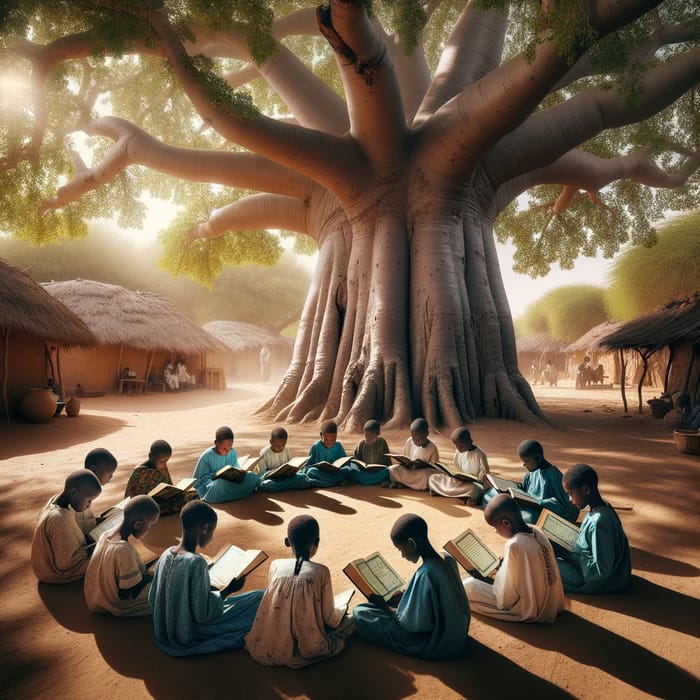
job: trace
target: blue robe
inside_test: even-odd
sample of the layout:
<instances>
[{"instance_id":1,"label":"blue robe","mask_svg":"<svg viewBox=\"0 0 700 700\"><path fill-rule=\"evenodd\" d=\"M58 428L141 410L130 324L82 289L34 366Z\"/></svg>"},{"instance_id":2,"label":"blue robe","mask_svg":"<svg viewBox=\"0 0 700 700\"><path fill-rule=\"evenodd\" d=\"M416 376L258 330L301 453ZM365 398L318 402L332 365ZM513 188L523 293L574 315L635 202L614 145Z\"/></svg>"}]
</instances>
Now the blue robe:
<instances>
[{"instance_id":1,"label":"blue robe","mask_svg":"<svg viewBox=\"0 0 700 700\"><path fill-rule=\"evenodd\" d=\"M358 636L375 643L388 647L398 653L430 659L446 659L461 656L465 652L470 620L470 607L453 558L448 556L444 560L428 559L417 569L402 597L396 612L384 610L370 603L357 605L353 611L353 618Z\"/></svg>"},{"instance_id":2,"label":"blue robe","mask_svg":"<svg viewBox=\"0 0 700 700\"><path fill-rule=\"evenodd\" d=\"M201 499L209 503L218 503L245 498L259 487L260 478L257 474L250 472L245 473L241 482L234 482L223 478L213 479L214 474L224 466L238 466L237 453L233 449L225 456L217 453L215 447L213 446L203 452L196 465L193 475L197 480L195 487Z\"/></svg>"},{"instance_id":3,"label":"blue robe","mask_svg":"<svg viewBox=\"0 0 700 700\"><path fill-rule=\"evenodd\" d=\"M245 636L251 628L263 593L261 589L223 599L219 591L211 591L208 567L204 558L195 553L185 552L175 555L172 548L165 551L158 561L149 593L149 601L152 609L155 639L159 648L169 655L178 656L201 654L242 647Z\"/></svg>"},{"instance_id":4,"label":"blue robe","mask_svg":"<svg viewBox=\"0 0 700 700\"><path fill-rule=\"evenodd\" d=\"M617 513L607 504L590 511L583 520L574 549L565 559L557 559L564 588L566 592L597 594L621 592L629 587L631 580L631 561L628 541Z\"/></svg>"},{"instance_id":5,"label":"blue robe","mask_svg":"<svg viewBox=\"0 0 700 700\"><path fill-rule=\"evenodd\" d=\"M337 441L331 448L325 447L320 439L310 447L309 456L305 473L313 488L325 488L337 485L344 481L350 481L353 469L349 464L344 466L336 472L328 472L312 465L322 461L326 461L331 463L338 459L346 456L346 453L341 443Z\"/></svg>"}]
</instances>

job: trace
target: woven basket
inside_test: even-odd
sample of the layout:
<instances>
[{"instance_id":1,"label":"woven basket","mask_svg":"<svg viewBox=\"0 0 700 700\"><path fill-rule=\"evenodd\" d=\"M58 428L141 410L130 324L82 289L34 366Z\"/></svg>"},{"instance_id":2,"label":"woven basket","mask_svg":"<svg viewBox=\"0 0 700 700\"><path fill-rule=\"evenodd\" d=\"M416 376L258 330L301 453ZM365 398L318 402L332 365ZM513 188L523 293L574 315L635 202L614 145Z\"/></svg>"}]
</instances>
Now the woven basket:
<instances>
[{"instance_id":1,"label":"woven basket","mask_svg":"<svg viewBox=\"0 0 700 700\"><path fill-rule=\"evenodd\" d=\"M684 430L674 430L673 435L676 447L679 452L694 455L700 455L700 431Z\"/></svg>"}]
</instances>

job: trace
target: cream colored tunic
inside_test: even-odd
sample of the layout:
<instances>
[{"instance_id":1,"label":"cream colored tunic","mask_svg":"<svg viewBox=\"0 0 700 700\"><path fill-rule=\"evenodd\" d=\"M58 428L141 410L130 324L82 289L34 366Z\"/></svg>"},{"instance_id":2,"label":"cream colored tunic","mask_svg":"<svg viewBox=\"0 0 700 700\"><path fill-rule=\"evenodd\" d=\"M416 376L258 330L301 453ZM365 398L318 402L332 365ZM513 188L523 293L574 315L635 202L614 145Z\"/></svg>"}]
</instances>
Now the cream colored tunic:
<instances>
[{"instance_id":1,"label":"cream colored tunic","mask_svg":"<svg viewBox=\"0 0 700 700\"><path fill-rule=\"evenodd\" d=\"M76 521L76 513L71 506L64 508L54 504L55 496L44 507L38 517L31 545L31 563L35 574L40 581L47 583L67 583L83 578L89 561L89 553L86 547L86 540Z\"/></svg>"},{"instance_id":2,"label":"cream colored tunic","mask_svg":"<svg viewBox=\"0 0 700 700\"><path fill-rule=\"evenodd\" d=\"M119 589L128 589L139 584L143 578L146 568L132 544L128 541L108 539L111 532L105 532L99 539L86 571L84 586L84 594L88 609L95 613L110 613L116 616L139 616L152 614L148 598L149 585L144 586L136 598L128 598L124 600L119 598Z\"/></svg>"},{"instance_id":3,"label":"cream colored tunic","mask_svg":"<svg viewBox=\"0 0 700 700\"><path fill-rule=\"evenodd\" d=\"M470 498L477 503L481 501L484 491L484 486L471 482L463 481L442 473L429 476L429 488L432 493L445 497ZM462 452L456 449L453 460L453 468L476 477L483 483L483 479L489 471L487 456L479 447L475 446L474 449Z\"/></svg>"},{"instance_id":4,"label":"cream colored tunic","mask_svg":"<svg viewBox=\"0 0 700 700\"><path fill-rule=\"evenodd\" d=\"M400 483L409 488L416 490L427 490L430 476L439 473L437 469L429 468L415 469L411 469L402 465L393 465L388 468L389 470L390 481ZM419 447L414 443L412 438L409 437L404 446L403 455L413 460L420 459L433 463L439 460L439 453L435 444L430 439L424 447Z\"/></svg>"},{"instance_id":5,"label":"cream colored tunic","mask_svg":"<svg viewBox=\"0 0 700 700\"><path fill-rule=\"evenodd\" d=\"M559 572L551 545L545 535L537 527L532 527L532 533L518 533L506 542L503 562L491 585L468 576L463 581L472 612L503 620L529 622L553 622L560 611L564 609L565 597Z\"/></svg>"}]
</instances>

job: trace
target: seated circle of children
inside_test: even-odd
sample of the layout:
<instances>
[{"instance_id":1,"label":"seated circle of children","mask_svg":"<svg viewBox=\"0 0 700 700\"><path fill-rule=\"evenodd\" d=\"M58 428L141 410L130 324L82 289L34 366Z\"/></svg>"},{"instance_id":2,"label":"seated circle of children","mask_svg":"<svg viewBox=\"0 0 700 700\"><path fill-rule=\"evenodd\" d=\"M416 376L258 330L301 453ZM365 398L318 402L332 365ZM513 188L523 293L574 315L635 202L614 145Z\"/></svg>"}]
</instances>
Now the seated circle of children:
<instances>
[{"instance_id":1,"label":"seated circle of children","mask_svg":"<svg viewBox=\"0 0 700 700\"><path fill-rule=\"evenodd\" d=\"M61 493L51 498L39 514L33 535L31 546L31 563L34 572L39 581L46 583L67 583L82 579L88 566L91 550L76 520L75 514L84 511L102 490L98 478L92 471L81 469L68 475Z\"/></svg>"},{"instance_id":2,"label":"seated circle of children","mask_svg":"<svg viewBox=\"0 0 700 700\"><path fill-rule=\"evenodd\" d=\"M184 506L180 513L182 532L180 543L164 551L158 561L149 593L149 600L153 613L153 621L156 644L164 652L173 656L195 655L242 647L244 639L254 620L263 592L258 590L231 597L229 595L241 589L246 578L234 579L221 591L211 590L208 566L204 558L197 552L197 548L204 548L212 541L217 525L217 513L204 501L192 501Z\"/></svg>"},{"instance_id":3,"label":"seated circle of children","mask_svg":"<svg viewBox=\"0 0 700 700\"><path fill-rule=\"evenodd\" d=\"M245 640L246 648L254 660L264 665L280 665L299 668L336 655L342 651L353 628L352 619L346 615L346 607L336 609L329 568L311 560L318 550L320 538L319 523L309 515L295 516L289 523L284 545L292 548L294 558L275 560L270 566L268 586L264 594L252 627Z\"/></svg>"},{"instance_id":4,"label":"seated circle of children","mask_svg":"<svg viewBox=\"0 0 700 700\"><path fill-rule=\"evenodd\" d=\"M99 539L87 568L84 583L84 595L88 609L94 613L109 613L116 616L131 617L152 614L148 598L149 586L152 579L134 546L129 541L130 535L139 540L147 535L160 516L160 509L158 503L148 495L136 495L125 504L123 520L118 528L103 533Z\"/></svg>"},{"instance_id":5,"label":"seated circle of children","mask_svg":"<svg viewBox=\"0 0 700 700\"><path fill-rule=\"evenodd\" d=\"M494 579L484 577L475 570L463 580L472 612L499 619L517 622L553 622L565 605L564 591L552 547L549 541L539 528L525 524L516 501L506 494L498 494L489 503L484 512L485 521L507 540L503 559Z\"/></svg>"},{"instance_id":6,"label":"seated circle of children","mask_svg":"<svg viewBox=\"0 0 700 700\"><path fill-rule=\"evenodd\" d=\"M354 458L366 464L382 465L389 466L392 460L386 454L390 451L386 441L381 435L381 425L378 420L370 419L363 426L363 439L358 442L353 453ZM389 473L387 469L372 471L366 471L353 464L352 466L351 481L366 486L389 483Z\"/></svg>"},{"instance_id":7,"label":"seated circle of children","mask_svg":"<svg viewBox=\"0 0 700 700\"><path fill-rule=\"evenodd\" d=\"M527 524L534 524L543 507L574 523L578 516L578 509L572 504L563 488L561 471L555 466L545 459L543 446L537 440L529 439L521 442L517 448L517 454L527 471L523 481L517 486L538 502L536 505L518 503L524 520ZM482 501L485 506L496 494L495 489L491 489L484 494Z\"/></svg>"},{"instance_id":8,"label":"seated circle of children","mask_svg":"<svg viewBox=\"0 0 700 700\"><path fill-rule=\"evenodd\" d=\"M108 450L104 448L94 448L88 452L84 460L84 467L96 475L102 487L111 481L118 464L116 457ZM82 532L87 535L94 527L99 522L89 505L84 511L75 513L76 520Z\"/></svg>"},{"instance_id":9,"label":"seated circle of children","mask_svg":"<svg viewBox=\"0 0 700 700\"><path fill-rule=\"evenodd\" d=\"M481 483L463 481L445 474L431 474L428 483L430 494L463 499L467 505L475 506L480 504L485 490L483 484L484 477L489 471L488 459L484 451L474 444L470 431L466 428L462 427L454 430L451 435L451 439L456 448L453 460L454 469L478 478Z\"/></svg>"},{"instance_id":10,"label":"seated circle of children","mask_svg":"<svg viewBox=\"0 0 700 700\"><path fill-rule=\"evenodd\" d=\"M133 469L125 489L125 497L132 497L142 494L147 494L161 483L173 484L167 464L172 455L172 448L169 443L164 440L155 440L150 447L147 460ZM191 490L173 498L165 499L154 498L161 508L161 514L165 515L178 512L186 503L199 497L196 491Z\"/></svg>"},{"instance_id":11,"label":"seated circle of children","mask_svg":"<svg viewBox=\"0 0 700 700\"><path fill-rule=\"evenodd\" d=\"M427 420L423 418L417 418L410 424L410 436L403 447L403 455L412 460L419 459L433 464L439 460L439 453L437 447L429 438L429 426ZM429 468L413 469L399 464L389 466L390 488L399 488L406 487L416 490L428 490L428 482L431 475L438 473L437 469Z\"/></svg>"},{"instance_id":12,"label":"seated circle of children","mask_svg":"<svg viewBox=\"0 0 700 700\"><path fill-rule=\"evenodd\" d=\"M266 478L266 474L290 461L291 455L287 446L288 434L285 428L277 427L272 430L268 446L262 449L260 453L262 459L258 466L261 479L260 484L260 490L267 492L279 492L289 490L301 490L311 488L311 483L305 473L299 472L293 475L274 479Z\"/></svg>"},{"instance_id":13,"label":"seated circle of children","mask_svg":"<svg viewBox=\"0 0 700 700\"><path fill-rule=\"evenodd\" d=\"M557 561L565 591L573 593L600 594L621 592L627 589L631 582L631 561L628 541L620 520L613 507L603 501L598 488L598 475L590 465L577 464L567 471L563 478L563 485L573 504L579 509L590 508L581 524L578 537L572 552L566 552Z\"/></svg>"},{"instance_id":14,"label":"seated circle of children","mask_svg":"<svg viewBox=\"0 0 700 700\"><path fill-rule=\"evenodd\" d=\"M337 460L347 456L344 447L337 439L338 428L335 421L327 420L322 423L320 430L320 439L311 446L305 472L313 488L328 488L351 480L353 468L348 464L335 471L329 472L315 465L324 462L332 463Z\"/></svg>"},{"instance_id":15,"label":"seated circle of children","mask_svg":"<svg viewBox=\"0 0 700 700\"><path fill-rule=\"evenodd\" d=\"M389 648L398 653L430 659L445 659L458 657L465 653L470 620L470 608L454 559L448 556L443 559L429 542L427 522L416 514L405 514L396 521L391 532L391 541L405 559L414 563L422 558L422 563L410 580L405 592L395 595L387 604L381 596L374 595L369 598L370 603L357 605L352 612L357 634L364 639Z\"/></svg>"},{"instance_id":16,"label":"seated circle of children","mask_svg":"<svg viewBox=\"0 0 700 700\"><path fill-rule=\"evenodd\" d=\"M209 503L218 503L241 499L247 497L259 487L260 476L252 472L244 473L234 481L223 478L214 479L216 472L224 466L238 466L237 452L233 449L234 435L233 430L227 426L222 426L216 430L214 445L203 452L197 462L193 475L197 480L195 487L200 498Z\"/></svg>"}]
</instances>

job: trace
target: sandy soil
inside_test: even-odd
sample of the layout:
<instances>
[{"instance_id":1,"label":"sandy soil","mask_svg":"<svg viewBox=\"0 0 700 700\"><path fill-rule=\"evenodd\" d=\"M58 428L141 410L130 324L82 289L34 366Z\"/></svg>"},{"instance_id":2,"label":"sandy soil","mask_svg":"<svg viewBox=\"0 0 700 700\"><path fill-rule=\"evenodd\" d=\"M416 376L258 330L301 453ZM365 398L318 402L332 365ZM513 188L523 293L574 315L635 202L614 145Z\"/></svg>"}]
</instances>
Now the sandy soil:
<instances>
[{"instance_id":1,"label":"sandy soil","mask_svg":"<svg viewBox=\"0 0 700 700\"><path fill-rule=\"evenodd\" d=\"M190 475L197 456L212 443L215 428L228 423L235 429L238 455L256 452L267 443L270 427L252 413L272 389L258 385L239 385L222 392L200 391L176 395L112 396L84 400L79 418L61 416L46 425L15 424L0 427L0 578L3 594L0 645L0 698L190 698L331 698L502 698L511 690L527 698L700 698L698 473L700 458L677 453L668 430L647 412L623 414L618 390L535 387L551 425L535 427L496 420L482 420L471 429L476 442L487 452L493 471L515 478L523 473L513 450L527 436L541 439L549 459L563 469L583 460L599 468L604 496L617 505L632 505L633 510L620 513L632 547L634 582L629 594L613 596L573 597L555 625L540 626L497 622L473 616L468 656L458 661L437 663L401 657L353 638L341 656L299 671L259 667L242 650L189 659L171 659L155 648L149 619L123 620L87 613L80 583L61 586L37 585L29 564L29 548L35 515L48 498L59 490L66 473L81 466L86 451L99 445L115 452L121 466L95 505L98 511L120 499L132 465L142 461L152 440L163 437L175 447L170 466L174 479ZM219 526L212 551L228 541L265 550L274 558L286 555L283 544L286 522L297 513L312 511L321 523L321 546L316 559L330 566L336 591L349 587L341 569L351 559L381 548L404 576L414 569L392 547L387 535L396 517L409 510L427 518L435 546L470 526L500 551L504 543L485 525L481 511L422 493L352 486L323 491L253 496L245 501L219 505ZM164 546L173 542L179 527L177 516L160 519L147 543ZM316 426L293 427L290 440L293 453L302 454L316 437ZM248 579L247 589L265 586L265 564ZM453 453L446 436L434 435L444 459ZM391 431L384 436L398 450L407 435ZM350 449L358 436L340 434L339 439Z\"/></svg>"}]
</instances>

